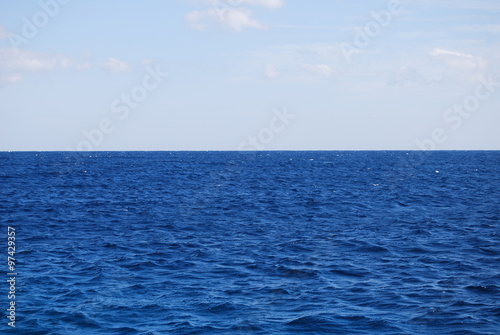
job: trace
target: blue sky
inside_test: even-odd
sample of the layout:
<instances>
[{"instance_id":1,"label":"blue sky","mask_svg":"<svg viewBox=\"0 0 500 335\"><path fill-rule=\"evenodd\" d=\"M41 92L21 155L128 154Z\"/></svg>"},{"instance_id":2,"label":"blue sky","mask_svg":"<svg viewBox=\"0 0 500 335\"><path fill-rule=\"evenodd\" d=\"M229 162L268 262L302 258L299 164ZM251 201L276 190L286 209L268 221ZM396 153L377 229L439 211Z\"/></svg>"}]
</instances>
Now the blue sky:
<instances>
[{"instance_id":1,"label":"blue sky","mask_svg":"<svg viewBox=\"0 0 500 335\"><path fill-rule=\"evenodd\" d=\"M496 0L377 0L353 1L335 0L310 2L295 0L178 0L110 1L40 0L40 1L0 1L0 150L339 150L500 149L500 2Z\"/></svg>"}]
</instances>

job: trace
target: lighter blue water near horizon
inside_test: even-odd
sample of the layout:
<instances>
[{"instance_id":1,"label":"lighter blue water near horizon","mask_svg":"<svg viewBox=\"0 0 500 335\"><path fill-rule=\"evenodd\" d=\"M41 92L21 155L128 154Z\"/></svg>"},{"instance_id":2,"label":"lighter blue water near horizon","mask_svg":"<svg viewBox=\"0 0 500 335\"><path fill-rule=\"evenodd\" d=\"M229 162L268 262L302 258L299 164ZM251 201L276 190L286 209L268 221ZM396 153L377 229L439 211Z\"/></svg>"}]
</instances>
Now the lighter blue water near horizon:
<instances>
[{"instance_id":1,"label":"lighter blue water near horizon","mask_svg":"<svg viewBox=\"0 0 500 335\"><path fill-rule=\"evenodd\" d=\"M16 228L16 329L7 326L8 284L2 280L0 333L33 334L500 334L500 235L500 151L429 152L376 151L370 152L282 152L0 152L0 216L4 279L7 275L7 225Z\"/></svg>"}]
</instances>

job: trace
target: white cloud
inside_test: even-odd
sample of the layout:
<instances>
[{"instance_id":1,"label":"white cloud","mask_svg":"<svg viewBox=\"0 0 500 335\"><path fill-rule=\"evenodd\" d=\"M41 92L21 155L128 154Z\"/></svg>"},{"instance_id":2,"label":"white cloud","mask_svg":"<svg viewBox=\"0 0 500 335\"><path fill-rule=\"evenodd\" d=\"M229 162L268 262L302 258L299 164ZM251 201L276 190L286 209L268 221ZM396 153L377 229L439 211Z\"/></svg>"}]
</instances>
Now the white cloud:
<instances>
[{"instance_id":1,"label":"white cloud","mask_svg":"<svg viewBox=\"0 0 500 335\"><path fill-rule=\"evenodd\" d=\"M205 0L204 3L210 6L208 9L200 11L200 10L191 11L185 15L185 19L193 29L202 30L206 29L210 23L214 23L226 28L237 31L241 31L246 28L251 28L264 30L269 28L259 21L253 18L253 14L245 5L265 7L271 9L276 9L285 6L285 0Z\"/></svg>"},{"instance_id":2,"label":"white cloud","mask_svg":"<svg viewBox=\"0 0 500 335\"><path fill-rule=\"evenodd\" d=\"M75 60L59 54L57 57L58 62L61 68L66 69L71 69L82 70L90 68L91 66L89 62L79 63Z\"/></svg>"},{"instance_id":3,"label":"white cloud","mask_svg":"<svg viewBox=\"0 0 500 335\"><path fill-rule=\"evenodd\" d=\"M245 28L267 29L267 27L262 24L258 21L251 18L252 14L250 10L244 8L228 9L219 10L221 9L210 8L208 11L209 16L214 20L218 21L222 25L233 30L240 31Z\"/></svg>"},{"instance_id":4,"label":"white cloud","mask_svg":"<svg viewBox=\"0 0 500 335\"><path fill-rule=\"evenodd\" d=\"M435 48L433 51L429 52L430 55L434 57L444 55L448 55L465 58L469 58L470 59L474 57L470 54L466 54L454 51L447 50L438 48Z\"/></svg>"},{"instance_id":5,"label":"white cloud","mask_svg":"<svg viewBox=\"0 0 500 335\"><path fill-rule=\"evenodd\" d=\"M486 66L485 61L480 57L476 57L472 55L459 52L436 48L433 51L429 52L429 56L433 59L439 61L448 66L452 68L463 70L473 70L483 68Z\"/></svg>"},{"instance_id":6,"label":"white cloud","mask_svg":"<svg viewBox=\"0 0 500 335\"><path fill-rule=\"evenodd\" d=\"M45 70L53 70L57 65L57 60L39 53L28 51L12 48L0 49L0 81L4 83L11 84L19 82L23 80L22 72L35 72Z\"/></svg>"},{"instance_id":7,"label":"white cloud","mask_svg":"<svg viewBox=\"0 0 500 335\"><path fill-rule=\"evenodd\" d=\"M276 70L275 66L272 64L266 64L265 69L265 76L268 78L274 78L280 75L280 72Z\"/></svg>"},{"instance_id":8,"label":"white cloud","mask_svg":"<svg viewBox=\"0 0 500 335\"><path fill-rule=\"evenodd\" d=\"M0 81L10 84L13 84L19 82L23 80L23 77L19 74L12 74L10 75L0 76Z\"/></svg>"},{"instance_id":9,"label":"white cloud","mask_svg":"<svg viewBox=\"0 0 500 335\"><path fill-rule=\"evenodd\" d=\"M479 77L484 75L488 65L488 62L482 57L460 52L437 48L428 53L431 59L440 63L445 66L441 80L453 81L457 80L476 81Z\"/></svg>"},{"instance_id":10,"label":"white cloud","mask_svg":"<svg viewBox=\"0 0 500 335\"><path fill-rule=\"evenodd\" d=\"M4 49L0 49L0 70L9 71L15 71L20 70L33 72L43 70L50 70L55 68L57 64L57 60L53 58L35 52L29 51L13 48L8 48Z\"/></svg>"},{"instance_id":11,"label":"white cloud","mask_svg":"<svg viewBox=\"0 0 500 335\"><path fill-rule=\"evenodd\" d=\"M204 12L197 11L193 11L188 13L187 13L185 17L186 21L190 24L191 28L198 30L202 30L206 28L208 26L207 25L200 22L201 21L206 17L206 13Z\"/></svg>"},{"instance_id":12,"label":"white cloud","mask_svg":"<svg viewBox=\"0 0 500 335\"><path fill-rule=\"evenodd\" d=\"M323 64L303 64L302 67L303 68L309 72L318 75L327 77L331 76L335 74L335 72L330 66Z\"/></svg>"},{"instance_id":13,"label":"white cloud","mask_svg":"<svg viewBox=\"0 0 500 335\"><path fill-rule=\"evenodd\" d=\"M310 82L317 79L321 80L336 77L345 72L345 60L342 53L336 44L316 43L314 44L299 44L277 45L267 47L263 49L245 52L238 54L239 71L249 76L253 76L257 74L268 79L272 79L279 78L280 82Z\"/></svg>"},{"instance_id":14,"label":"white cloud","mask_svg":"<svg viewBox=\"0 0 500 335\"><path fill-rule=\"evenodd\" d=\"M208 26L205 22L207 18L210 22L214 22L222 26L233 30L240 31L245 28L268 29L263 24L256 20L252 19L252 13L250 10L243 8L210 8L206 11L193 11L187 14L185 18L193 29L203 30Z\"/></svg>"},{"instance_id":15,"label":"white cloud","mask_svg":"<svg viewBox=\"0 0 500 335\"><path fill-rule=\"evenodd\" d=\"M127 71L130 69L130 65L129 65L125 62L119 60L115 58L109 58L106 62L102 64L103 67L115 73Z\"/></svg>"},{"instance_id":16,"label":"white cloud","mask_svg":"<svg viewBox=\"0 0 500 335\"><path fill-rule=\"evenodd\" d=\"M279 8L284 6L286 1L282 0L235 0L243 4L247 4L257 6L261 6L274 9L275 8Z\"/></svg>"},{"instance_id":17,"label":"white cloud","mask_svg":"<svg viewBox=\"0 0 500 335\"><path fill-rule=\"evenodd\" d=\"M272 9L279 8L285 6L285 0L204 0L203 2L208 5L218 7L236 7L244 5L260 6Z\"/></svg>"},{"instance_id":18,"label":"white cloud","mask_svg":"<svg viewBox=\"0 0 500 335\"><path fill-rule=\"evenodd\" d=\"M25 74L43 71L51 71L57 69L73 69L82 70L90 67L90 62L78 63L74 60L59 54L60 55L48 55L41 53L14 48L4 48L0 50L0 81L4 83L16 83L22 81L25 75Z\"/></svg>"},{"instance_id":19,"label":"white cloud","mask_svg":"<svg viewBox=\"0 0 500 335\"><path fill-rule=\"evenodd\" d=\"M73 60L64 57L60 60L61 64L62 67L65 68L71 67L73 64Z\"/></svg>"}]
</instances>

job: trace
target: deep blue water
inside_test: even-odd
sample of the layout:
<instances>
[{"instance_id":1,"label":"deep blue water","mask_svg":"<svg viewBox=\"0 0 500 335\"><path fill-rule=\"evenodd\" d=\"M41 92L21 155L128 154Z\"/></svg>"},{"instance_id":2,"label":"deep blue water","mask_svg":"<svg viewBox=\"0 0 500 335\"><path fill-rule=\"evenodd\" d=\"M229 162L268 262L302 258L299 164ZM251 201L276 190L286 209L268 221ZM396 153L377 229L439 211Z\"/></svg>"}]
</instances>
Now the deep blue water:
<instances>
[{"instance_id":1,"label":"deep blue water","mask_svg":"<svg viewBox=\"0 0 500 335\"><path fill-rule=\"evenodd\" d=\"M16 228L16 333L23 334L500 334L500 152L103 152L80 154L64 152L2 153L0 159L1 275L7 279L7 225ZM11 333L13 329L7 325L8 283L2 279L0 306L3 314L0 333Z\"/></svg>"}]
</instances>

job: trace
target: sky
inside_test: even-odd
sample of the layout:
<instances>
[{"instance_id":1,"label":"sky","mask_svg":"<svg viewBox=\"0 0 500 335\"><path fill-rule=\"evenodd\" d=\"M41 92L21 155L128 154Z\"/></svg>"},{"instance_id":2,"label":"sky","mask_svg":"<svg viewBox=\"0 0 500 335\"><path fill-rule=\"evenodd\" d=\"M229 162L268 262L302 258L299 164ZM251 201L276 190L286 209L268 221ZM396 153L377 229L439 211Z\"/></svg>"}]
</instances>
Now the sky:
<instances>
[{"instance_id":1,"label":"sky","mask_svg":"<svg viewBox=\"0 0 500 335\"><path fill-rule=\"evenodd\" d=\"M0 0L0 151L20 151L205 150L500 150L500 1L496 0L165 0L121 1L99 0L64 0L14 1Z\"/></svg>"}]
</instances>

